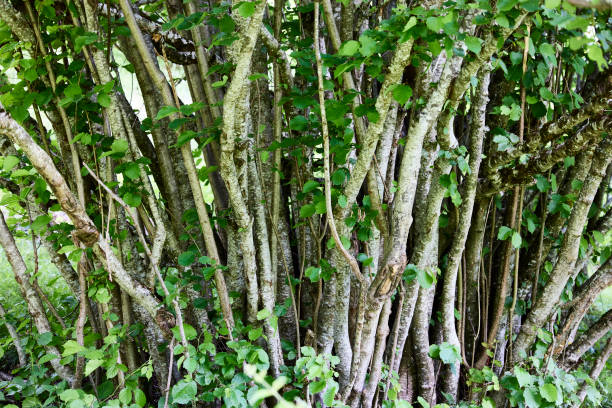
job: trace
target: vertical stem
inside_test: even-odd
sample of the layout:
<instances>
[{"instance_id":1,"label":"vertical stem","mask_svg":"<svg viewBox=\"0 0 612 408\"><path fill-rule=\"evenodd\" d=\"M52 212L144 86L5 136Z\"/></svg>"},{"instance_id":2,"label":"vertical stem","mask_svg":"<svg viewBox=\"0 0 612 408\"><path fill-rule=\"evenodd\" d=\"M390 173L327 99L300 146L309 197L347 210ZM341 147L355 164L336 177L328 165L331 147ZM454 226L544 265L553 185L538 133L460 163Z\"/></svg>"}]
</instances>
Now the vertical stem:
<instances>
[{"instance_id":1,"label":"vertical stem","mask_svg":"<svg viewBox=\"0 0 612 408\"><path fill-rule=\"evenodd\" d=\"M509 348L509 355L508 366L511 366L512 362L513 332L513 317L518 295L518 280L519 264L520 246L515 252L513 284L513 297L511 307L509 313L509 330L508 334ZM526 90L523 81L521 83L521 112L519 128L519 143L523 143L524 138L525 116L525 110ZM520 186L520 192L519 205L516 224L516 232L520 235L522 219L524 191L524 186ZM530 28L530 24L526 26L527 34L524 40L524 47L522 71L524 77L527 67L527 62L529 46Z\"/></svg>"}]
</instances>

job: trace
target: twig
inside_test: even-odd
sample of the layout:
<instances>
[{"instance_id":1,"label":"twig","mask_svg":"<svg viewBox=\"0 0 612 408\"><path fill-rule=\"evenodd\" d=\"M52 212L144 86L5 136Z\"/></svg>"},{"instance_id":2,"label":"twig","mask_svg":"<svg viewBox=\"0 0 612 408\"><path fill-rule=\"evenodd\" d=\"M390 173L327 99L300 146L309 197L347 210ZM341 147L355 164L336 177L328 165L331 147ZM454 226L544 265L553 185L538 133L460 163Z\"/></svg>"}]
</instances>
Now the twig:
<instances>
[{"instance_id":1,"label":"twig","mask_svg":"<svg viewBox=\"0 0 612 408\"><path fill-rule=\"evenodd\" d=\"M172 375L172 371L174 352L174 339L172 339L170 345L170 356L168 368L167 383L166 382L165 395L164 408L168 408L168 400L169 394Z\"/></svg>"},{"instance_id":2,"label":"twig","mask_svg":"<svg viewBox=\"0 0 612 408\"><path fill-rule=\"evenodd\" d=\"M93 171L89 167L85 162L83 166L87 169L90 174L101 186L109 195L109 196L120 204L130 216L133 220L136 227L137 233L147 255L151 261L151 266L160 283L166 297L170 296L169 292L158 267L157 261L154 257L144 237L143 232L137 217L137 213L132 210L122 199L103 183ZM172 299L172 303L175 311L182 344L184 349L185 357L189 358L188 347L188 343L184 331L182 313L176 299Z\"/></svg>"},{"instance_id":3,"label":"twig","mask_svg":"<svg viewBox=\"0 0 612 408\"><path fill-rule=\"evenodd\" d=\"M319 1L316 1L314 12L314 42L318 82L318 91L320 107L323 142L324 152L323 156L326 211L330 230L336 246L348 263L356 277L361 283L365 283L365 279L361 272L358 264L356 260L344 247L338 234L334 218L331 197L330 165L329 162L330 151L329 140L329 134L326 114L322 70L322 65L319 44Z\"/></svg>"}]
</instances>

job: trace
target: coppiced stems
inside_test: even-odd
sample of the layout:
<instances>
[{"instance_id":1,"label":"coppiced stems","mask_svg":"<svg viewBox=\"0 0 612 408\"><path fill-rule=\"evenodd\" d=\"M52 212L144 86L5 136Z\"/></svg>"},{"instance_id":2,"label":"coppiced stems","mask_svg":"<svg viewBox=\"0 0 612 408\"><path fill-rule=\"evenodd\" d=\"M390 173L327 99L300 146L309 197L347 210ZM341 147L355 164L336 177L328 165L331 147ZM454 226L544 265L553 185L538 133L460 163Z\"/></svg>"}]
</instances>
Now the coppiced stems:
<instances>
[{"instance_id":1,"label":"coppiced stems","mask_svg":"<svg viewBox=\"0 0 612 408\"><path fill-rule=\"evenodd\" d=\"M44 150L6 112L0 112L0 132L23 150L74 225L76 246L93 248L96 261L120 287L122 323L129 326L133 316L144 324L147 344L167 406L173 375L173 349L169 361L157 349L176 321L152 290L157 278L166 298L170 295L160 272L186 250L184 212L195 206L200 231L188 237L213 260L215 288L230 341L241 336L242 323L234 323L234 310L246 316L244 324L263 325L272 374L278 376L288 362L281 347L281 340L295 341L299 359L301 343L337 355L341 399L354 408L377 406L388 395L390 380L380 389L384 360L397 372L408 396L420 395L433 405L442 392L454 398L462 396L459 368L481 368L488 362L488 350L477 346L484 340L509 367L527 356L537 331L545 325L569 279L585 268L596 249L589 247L586 259L576 262L592 202L605 206L612 142L601 137L609 123L610 71L599 73L602 84L581 107L541 126L526 113L527 86L518 87L521 112L520 123L492 117L504 95L489 98L490 66L495 54L516 29L527 22L522 71L527 72L529 31L528 13L520 10L508 27L474 26L475 9L458 13L461 34L481 38L480 51L442 52L435 56L407 34L380 57L384 67L375 78L364 65L325 74L326 54L339 58L343 46L379 22L365 2L339 6L330 0L315 1L313 15L300 10L300 41L314 37L314 59L287 52L284 14L294 6L275 0L271 34L267 27L266 1L256 3L246 18L236 11L242 2L233 2L231 16L237 27L232 45L220 46L206 24L161 33L157 16L147 16L128 0L119 0L119 7L78 2L70 10L73 24L90 32L101 32L99 13L110 20L104 48L94 44L83 47L86 80L101 86L119 78L112 65L111 18L125 18L131 37L120 36L120 47L134 68L149 117L153 118L164 107L181 107L170 60L183 66L193 101L205 103L194 115L194 124L174 126L185 118L181 112L154 123L151 142L118 84L109 95L110 105L100 110L103 124L89 122L89 131L129 143L122 163L137 162L144 203L132 209L107 184L113 181L114 159L96 157L99 147L74 143L73 133L79 132L78 118L69 118L58 96L54 47L44 43L46 35L30 2L24 3L31 25L8 1L0 0L0 15L20 40L32 43L43 57L46 73L40 80L54 92L51 107L35 107L36 124ZM576 339L576 333L595 296L612 281L608 260L576 293L576 299L567 304L549 356L572 367L610 328L610 311ZM541 220L538 233L521 248L495 243L500 222L521 234L522 209L531 209L535 195L529 185L537 173L558 174L562 196L573 194L575 180L582 183L568 222L559 214L546 214L549 192L540 193ZM80 302L75 338L83 346L86 317L95 322L87 294L85 255L75 271L67 259L56 252L43 233L42 239ZM207 167L220 166L207 176L215 198L210 214L199 182L205 169L195 166L193 141L173 146L186 128L221 136L200 145ZM345 118L354 137L345 164L337 160L331 103L349 95ZM457 165L448 158L458 145L468 149L467 170L456 181L462 204L447 199L449 188L439 182ZM185 354L191 346L184 333L183 319L215 331L207 310L181 309L175 298L172 305ZM64 159L72 164L61 175L54 163L55 146L48 143L39 109L49 109ZM300 213L309 180L321 184L325 208L305 221ZM429 356L431 344L444 343L460 348L461 360L444 366ZM497 151L490 121L510 131L518 126L519 142L505 151ZM442 269L439 281L425 288L416 280L400 285L408 261L433 278ZM170 18L206 11L200 3L169 1L164 5ZM358 230L346 221L363 222L366 197L373 213L371 240L354 239ZM532 305L513 344L514 312L518 301L527 301L531 291ZM295 99L316 94L317 100L303 110L309 129L297 131L291 120L301 113ZM308 266L319 267L328 258L334 273L311 284L305 274ZM277 328L272 317L257 321L262 306L270 317L290 297L292 311ZM78 356L74 374L53 360L54 369L81 387L84 359ZM126 241L116 240L121 256L115 255L108 227L113 217L128 233ZM21 285L31 312L42 307L43 292ZM398 86L414 87L411 103L401 106L393 95ZM273 78L273 89L265 89L248 75L261 70ZM94 178L113 200L85 196ZM539 270L548 259L555 265L538 293ZM380 13L402 12L403 1L376 5ZM97 204L102 215L100 231L84 209ZM213 66L228 62L229 74L220 87ZM609 341L591 371L595 379L611 349ZM560 56L551 87L558 94L563 68ZM323 140L303 146L292 143L320 131ZM344 182L331 181L336 165L349 173ZM574 167L557 172L560 161L576 154ZM211 293L186 287L188 302ZM133 369L138 357L128 343L126 363ZM23 262L13 253L17 277L26 277ZM446 5L433 1L422 4L425 10L443 10ZM600 210L586 228L606 228L595 217L606 217ZM2 245L10 249L12 236L4 224ZM38 331L51 330L47 319L39 314ZM504 304L512 282L512 303L508 314ZM142 244L150 264L138 256L137 243ZM227 286L241 295L231 304ZM570 88L579 77L565 71ZM507 190L499 209L494 195ZM151 158L152 180L142 159ZM410 65L425 59L433 61L416 69ZM271 163L261 157L265 150L273 153ZM107 314L119 306L99 305ZM166 76L158 65L157 56L163 58ZM508 92L516 93L516 84L509 80ZM302 74L314 66L317 77ZM484 147L489 158L481 171ZM81 162L90 173L82 180ZM107 318L101 334L113 327ZM563 234L561 249L553 242ZM326 90L333 83L338 93ZM114 209L113 199L124 208ZM457 324L455 308L462 314ZM368 116L361 113L370 104Z\"/></svg>"}]
</instances>

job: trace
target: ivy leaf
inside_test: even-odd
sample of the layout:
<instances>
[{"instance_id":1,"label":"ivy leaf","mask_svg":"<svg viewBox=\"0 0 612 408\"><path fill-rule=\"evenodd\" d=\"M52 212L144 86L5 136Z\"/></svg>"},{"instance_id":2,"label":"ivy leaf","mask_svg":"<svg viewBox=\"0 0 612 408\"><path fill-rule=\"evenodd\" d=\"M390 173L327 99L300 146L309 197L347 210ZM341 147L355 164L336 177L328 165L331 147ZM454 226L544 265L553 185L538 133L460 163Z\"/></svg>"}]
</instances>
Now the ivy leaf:
<instances>
[{"instance_id":1,"label":"ivy leaf","mask_svg":"<svg viewBox=\"0 0 612 408\"><path fill-rule=\"evenodd\" d=\"M126 166L122 172L125 176L126 176L131 180L135 180L139 178L140 176L140 171L139 167L137 163L131 162L132 163L127 163Z\"/></svg>"},{"instance_id":2,"label":"ivy leaf","mask_svg":"<svg viewBox=\"0 0 612 408\"><path fill-rule=\"evenodd\" d=\"M496 406L494 400L493 400L489 397L485 397L482 402L482 408L495 408Z\"/></svg>"},{"instance_id":3,"label":"ivy leaf","mask_svg":"<svg viewBox=\"0 0 612 408\"><path fill-rule=\"evenodd\" d=\"M263 328L259 327L259 328L249 330L248 335L249 340L254 341L261 337L263 332Z\"/></svg>"},{"instance_id":4,"label":"ivy leaf","mask_svg":"<svg viewBox=\"0 0 612 408\"><path fill-rule=\"evenodd\" d=\"M550 188L550 184L547 178L541 175L536 175L536 185L537 189L541 192L545 192Z\"/></svg>"},{"instance_id":5,"label":"ivy leaf","mask_svg":"<svg viewBox=\"0 0 612 408\"><path fill-rule=\"evenodd\" d=\"M421 396L419 396L418 395L417 400L421 405L424 408L430 408L430 406L428 402Z\"/></svg>"},{"instance_id":6,"label":"ivy leaf","mask_svg":"<svg viewBox=\"0 0 612 408\"><path fill-rule=\"evenodd\" d=\"M119 401L123 403L125 405L129 405L132 399L132 393L130 389L128 388L123 388L119 394Z\"/></svg>"},{"instance_id":7,"label":"ivy leaf","mask_svg":"<svg viewBox=\"0 0 612 408\"><path fill-rule=\"evenodd\" d=\"M518 2L518 0L502 0L497 3L499 11L503 11L502 12L511 10Z\"/></svg>"},{"instance_id":8,"label":"ivy leaf","mask_svg":"<svg viewBox=\"0 0 612 408\"><path fill-rule=\"evenodd\" d=\"M96 292L96 293L95 297L97 301L103 304L105 304L109 302L111 298L111 296L107 288L103 287L100 287Z\"/></svg>"},{"instance_id":9,"label":"ivy leaf","mask_svg":"<svg viewBox=\"0 0 612 408\"><path fill-rule=\"evenodd\" d=\"M324 389L326 385L326 381L324 380L319 380L321 381L316 381L309 384L309 391L313 394L319 393L320 392Z\"/></svg>"},{"instance_id":10,"label":"ivy leaf","mask_svg":"<svg viewBox=\"0 0 612 408\"><path fill-rule=\"evenodd\" d=\"M434 16L427 18L426 23L427 28L432 31L436 33L440 31L442 29L443 25L442 17L432 17Z\"/></svg>"},{"instance_id":11,"label":"ivy leaf","mask_svg":"<svg viewBox=\"0 0 612 408\"><path fill-rule=\"evenodd\" d=\"M59 394L60 399L65 402L68 402L79 399L79 394L77 390L69 389L68 389Z\"/></svg>"}]
</instances>

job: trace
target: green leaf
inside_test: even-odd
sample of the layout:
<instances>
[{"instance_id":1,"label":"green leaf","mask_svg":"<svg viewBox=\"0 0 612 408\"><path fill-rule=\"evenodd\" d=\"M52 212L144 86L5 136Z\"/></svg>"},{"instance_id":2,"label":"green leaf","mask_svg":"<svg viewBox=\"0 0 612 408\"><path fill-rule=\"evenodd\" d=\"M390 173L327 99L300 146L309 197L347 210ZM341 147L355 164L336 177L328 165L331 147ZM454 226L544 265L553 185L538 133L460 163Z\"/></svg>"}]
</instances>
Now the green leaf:
<instances>
[{"instance_id":1,"label":"green leaf","mask_svg":"<svg viewBox=\"0 0 612 408\"><path fill-rule=\"evenodd\" d=\"M550 65L556 65L556 61L555 50L553 46L551 44L547 43L543 43L539 46L539 50L542 55L547 63Z\"/></svg>"},{"instance_id":2,"label":"green leaf","mask_svg":"<svg viewBox=\"0 0 612 408\"><path fill-rule=\"evenodd\" d=\"M516 231L515 230L512 234L511 243L512 241L512 246L517 249L518 249L521 247L522 241L521 235Z\"/></svg>"},{"instance_id":3,"label":"green leaf","mask_svg":"<svg viewBox=\"0 0 612 408\"><path fill-rule=\"evenodd\" d=\"M342 45L339 50L338 54L342 56L352 56L358 52L360 47L360 43L359 42L354 40L350 40L342 44Z\"/></svg>"},{"instance_id":4,"label":"green leaf","mask_svg":"<svg viewBox=\"0 0 612 408\"><path fill-rule=\"evenodd\" d=\"M20 161L18 157L11 155L9 155L4 157L3 168L4 171L9 171L13 169Z\"/></svg>"},{"instance_id":5,"label":"green leaf","mask_svg":"<svg viewBox=\"0 0 612 408\"><path fill-rule=\"evenodd\" d=\"M433 284L435 281L435 276L424 270L418 269L417 268L417 272L416 277L419 284L419 285L425 289L429 289Z\"/></svg>"},{"instance_id":6,"label":"green leaf","mask_svg":"<svg viewBox=\"0 0 612 408\"><path fill-rule=\"evenodd\" d=\"M510 24L508 18L503 14L501 14L495 17L495 19L496 23L500 26L504 28L509 28L510 26Z\"/></svg>"},{"instance_id":7,"label":"green leaf","mask_svg":"<svg viewBox=\"0 0 612 408\"><path fill-rule=\"evenodd\" d=\"M598 64L599 69L603 70L608 65L603 55L602 49L597 45L593 44L587 47L587 55L590 59Z\"/></svg>"},{"instance_id":8,"label":"green leaf","mask_svg":"<svg viewBox=\"0 0 612 408\"><path fill-rule=\"evenodd\" d=\"M312 216L316 211L315 205L313 204L306 204L300 208L300 217L302 218L306 218Z\"/></svg>"},{"instance_id":9,"label":"green leaf","mask_svg":"<svg viewBox=\"0 0 612 408\"><path fill-rule=\"evenodd\" d=\"M542 385L541 384L539 388L540 394L546 401L551 402L555 402L557 399L557 389L555 385L548 383Z\"/></svg>"},{"instance_id":10,"label":"green leaf","mask_svg":"<svg viewBox=\"0 0 612 408\"><path fill-rule=\"evenodd\" d=\"M146 396L144 392L140 389L138 388L134 390L134 402L139 406L142 408L146 405Z\"/></svg>"},{"instance_id":11,"label":"green leaf","mask_svg":"<svg viewBox=\"0 0 612 408\"><path fill-rule=\"evenodd\" d=\"M241 17L246 18L247 18L254 14L255 6L253 2L242 2L238 8L238 12Z\"/></svg>"},{"instance_id":12,"label":"green leaf","mask_svg":"<svg viewBox=\"0 0 612 408\"><path fill-rule=\"evenodd\" d=\"M51 332L45 332L40 334L39 334L37 339L37 343L42 346L48 345L52 340L53 336Z\"/></svg>"},{"instance_id":13,"label":"green leaf","mask_svg":"<svg viewBox=\"0 0 612 408\"><path fill-rule=\"evenodd\" d=\"M442 17L432 17L434 16L427 18L426 23L427 28L432 31L436 33L440 31L443 27L443 24Z\"/></svg>"},{"instance_id":14,"label":"green leaf","mask_svg":"<svg viewBox=\"0 0 612 408\"><path fill-rule=\"evenodd\" d=\"M314 180L308 180L304 185L302 191L304 194L308 193L319 187L320 183Z\"/></svg>"},{"instance_id":15,"label":"green leaf","mask_svg":"<svg viewBox=\"0 0 612 408\"><path fill-rule=\"evenodd\" d=\"M123 174L127 177L132 180L137 180L140 176L140 171L139 167L137 163L131 162L133 163L127 163L125 168L123 169L122 174Z\"/></svg>"},{"instance_id":16,"label":"green leaf","mask_svg":"<svg viewBox=\"0 0 612 408\"><path fill-rule=\"evenodd\" d=\"M482 402L482 408L495 408L496 406L494 400L489 397L485 397Z\"/></svg>"},{"instance_id":17,"label":"green leaf","mask_svg":"<svg viewBox=\"0 0 612 408\"><path fill-rule=\"evenodd\" d=\"M111 296L107 288L103 287L100 287L96 292L96 293L95 297L97 302L105 304L109 302L111 298Z\"/></svg>"},{"instance_id":18,"label":"green leaf","mask_svg":"<svg viewBox=\"0 0 612 408\"><path fill-rule=\"evenodd\" d=\"M84 346L79 345L76 341L72 340L69 340L64 343L64 351L62 355L63 357L75 354L82 351L86 350Z\"/></svg>"},{"instance_id":19,"label":"green leaf","mask_svg":"<svg viewBox=\"0 0 612 408\"><path fill-rule=\"evenodd\" d=\"M122 197L126 204L132 207L138 207L141 203L141 198L139 194L130 192L126 192Z\"/></svg>"},{"instance_id":20,"label":"green leaf","mask_svg":"<svg viewBox=\"0 0 612 408\"><path fill-rule=\"evenodd\" d=\"M536 175L536 185L537 189L541 192L545 192L550 188L550 184L548 180L545 176L540 175Z\"/></svg>"},{"instance_id":21,"label":"green leaf","mask_svg":"<svg viewBox=\"0 0 612 408\"><path fill-rule=\"evenodd\" d=\"M332 174L331 179L332 183L337 186L340 186L345 182L347 173L345 169L343 168L339 168Z\"/></svg>"},{"instance_id":22,"label":"green leaf","mask_svg":"<svg viewBox=\"0 0 612 408\"><path fill-rule=\"evenodd\" d=\"M359 41L361 45L359 49L359 51L364 57L368 57L375 53L377 49L377 45L376 40L366 35L361 35Z\"/></svg>"},{"instance_id":23,"label":"green leaf","mask_svg":"<svg viewBox=\"0 0 612 408\"><path fill-rule=\"evenodd\" d=\"M108 94L104 93L102 93L98 95L98 102L102 107L107 108L110 106L111 100Z\"/></svg>"},{"instance_id":24,"label":"green leaf","mask_svg":"<svg viewBox=\"0 0 612 408\"><path fill-rule=\"evenodd\" d=\"M518 2L518 0L500 0L497 5L499 11L508 11L512 9Z\"/></svg>"},{"instance_id":25,"label":"green leaf","mask_svg":"<svg viewBox=\"0 0 612 408\"><path fill-rule=\"evenodd\" d=\"M505 226L501 226L498 232L497 239L500 240L504 241L508 239L511 235L513 231L511 228Z\"/></svg>"},{"instance_id":26,"label":"green leaf","mask_svg":"<svg viewBox=\"0 0 612 408\"><path fill-rule=\"evenodd\" d=\"M132 399L132 393L130 389L129 388L125 388L120 391L119 396L119 401L126 405L130 404L130 403Z\"/></svg>"},{"instance_id":27,"label":"green leaf","mask_svg":"<svg viewBox=\"0 0 612 408\"><path fill-rule=\"evenodd\" d=\"M189 266L195 262L196 254L191 251L187 251L182 253L178 256L178 262L180 266Z\"/></svg>"},{"instance_id":28,"label":"green leaf","mask_svg":"<svg viewBox=\"0 0 612 408\"><path fill-rule=\"evenodd\" d=\"M306 277L310 279L311 282L318 282L320 278L321 274L321 268L312 266L310 266L304 272Z\"/></svg>"},{"instance_id":29,"label":"green leaf","mask_svg":"<svg viewBox=\"0 0 612 408\"><path fill-rule=\"evenodd\" d=\"M155 120L159 120L169 116L178 112L180 111L175 107L173 106L162 106L164 107L160 108L155 118Z\"/></svg>"},{"instance_id":30,"label":"green leaf","mask_svg":"<svg viewBox=\"0 0 612 408\"><path fill-rule=\"evenodd\" d=\"M555 9L559 7L561 3L561 0L545 0L545 7L549 9Z\"/></svg>"},{"instance_id":31,"label":"green leaf","mask_svg":"<svg viewBox=\"0 0 612 408\"><path fill-rule=\"evenodd\" d=\"M523 393L526 405L530 408L539 408L541 404L541 398L538 392L532 388L528 388Z\"/></svg>"},{"instance_id":32,"label":"green leaf","mask_svg":"<svg viewBox=\"0 0 612 408\"><path fill-rule=\"evenodd\" d=\"M114 153L123 153L127 151L129 147L127 140L123 139L118 139L114 140L111 146L111 151Z\"/></svg>"},{"instance_id":33,"label":"green leaf","mask_svg":"<svg viewBox=\"0 0 612 408\"><path fill-rule=\"evenodd\" d=\"M439 356L442 361L446 364L453 364L461 360L461 355L459 349L456 345L452 345L449 343L445 342L439 345Z\"/></svg>"},{"instance_id":34,"label":"green leaf","mask_svg":"<svg viewBox=\"0 0 612 408\"><path fill-rule=\"evenodd\" d=\"M85 376L89 376L90 374L104 363L104 360L96 359L91 359L93 360L88 360L86 364L84 374Z\"/></svg>"},{"instance_id":35,"label":"green leaf","mask_svg":"<svg viewBox=\"0 0 612 408\"><path fill-rule=\"evenodd\" d=\"M264 308L264 309L259 310L256 316L257 318L257 320L263 320L267 318L271 315L271 313L269 309Z\"/></svg>"},{"instance_id":36,"label":"green leaf","mask_svg":"<svg viewBox=\"0 0 612 408\"><path fill-rule=\"evenodd\" d=\"M313 394L319 393L320 392L324 389L326 385L326 381L324 380L319 380L321 381L316 381L309 384L309 391Z\"/></svg>"},{"instance_id":37,"label":"green leaf","mask_svg":"<svg viewBox=\"0 0 612 408\"><path fill-rule=\"evenodd\" d=\"M483 40L479 38L471 36L467 36L464 41L468 50L476 54L478 54L481 52Z\"/></svg>"},{"instance_id":38,"label":"green leaf","mask_svg":"<svg viewBox=\"0 0 612 408\"><path fill-rule=\"evenodd\" d=\"M46 214L44 214L39 216L32 222L31 227L34 232L38 234L43 231L48 224L52 221L52 217Z\"/></svg>"},{"instance_id":39,"label":"green leaf","mask_svg":"<svg viewBox=\"0 0 612 408\"><path fill-rule=\"evenodd\" d=\"M413 92L411 87L407 85L404 85L400 84L400 85L395 86L392 92L393 97L400 105L404 105L412 96Z\"/></svg>"},{"instance_id":40,"label":"green leaf","mask_svg":"<svg viewBox=\"0 0 612 408\"><path fill-rule=\"evenodd\" d=\"M197 392L197 384L192 380L180 380L172 389L172 398L174 403L179 404L190 404L195 399Z\"/></svg>"},{"instance_id":41,"label":"green leaf","mask_svg":"<svg viewBox=\"0 0 612 408\"><path fill-rule=\"evenodd\" d=\"M65 402L69 402L75 400L79 398L79 394L77 390L71 389L67 389L59 394L60 399Z\"/></svg>"},{"instance_id":42,"label":"green leaf","mask_svg":"<svg viewBox=\"0 0 612 408\"><path fill-rule=\"evenodd\" d=\"M263 333L263 328L259 327L260 328L256 328L249 330L248 335L249 340L254 341L261 337Z\"/></svg>"},{"instance_id":43,"label":"green leaf","mask_svg":"<svg viewBox=\"0 0 612 408\"><path fill-rule=\"evenodd\" d=\"M333 406L334 398L337 392L338 392L339 386L337 382L329 379L329 383L323 394L323 401L325 405L329 407Z\"/></svg>"},{"instance_id":44,"label":"green leaf","mask_svg":"<svg viewBox=\"0 0 612 408\"><path fill-rule=\"evenodd\" d=\"M417 400L419 403L424 408L430 408L430 406L428 402L422 397L418 395Z\"/></svg>"},{"instance_id":45,"label":"green leaf","mask_svg":"<svg viewBox=\"0 0 612 408\"><path fill-rule=\"evenodd\" d=\"M290 120L289 126L291 130L303 131L307 129L308 127L308 121L304 116L300 115L298 115Z\"/></svg>"},{"instance_id":46,"label":"green leaf","mask_svg":"<svg viewBox=\"0 0 612 408\"><path fill-rule=\"evenodd\" d=\"M524 369L520 367L516 366L514 372L516 376L518 382L521 388L522 387L523 388L533 383L533 379L530 373Z\"/></svg>"}]
</instances>

